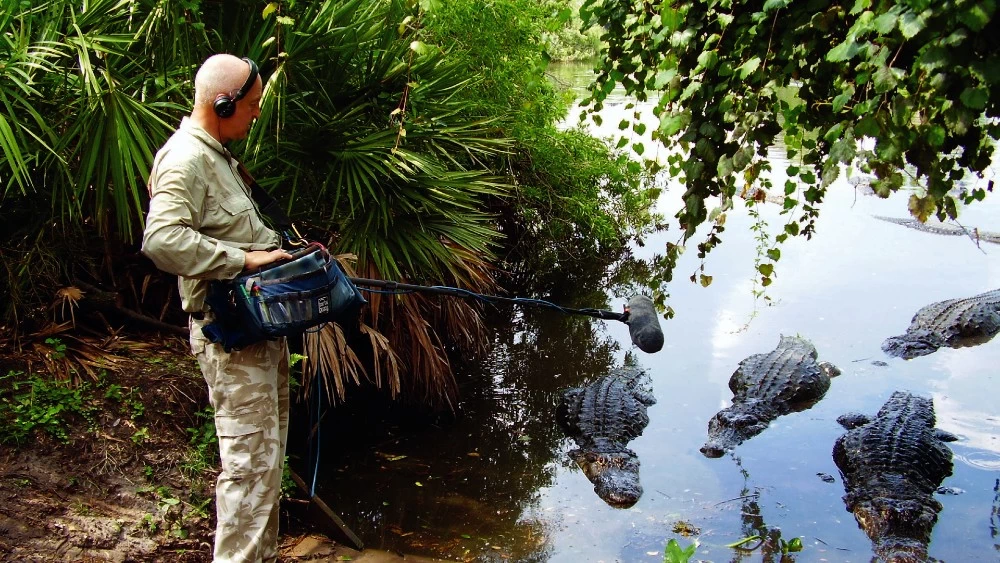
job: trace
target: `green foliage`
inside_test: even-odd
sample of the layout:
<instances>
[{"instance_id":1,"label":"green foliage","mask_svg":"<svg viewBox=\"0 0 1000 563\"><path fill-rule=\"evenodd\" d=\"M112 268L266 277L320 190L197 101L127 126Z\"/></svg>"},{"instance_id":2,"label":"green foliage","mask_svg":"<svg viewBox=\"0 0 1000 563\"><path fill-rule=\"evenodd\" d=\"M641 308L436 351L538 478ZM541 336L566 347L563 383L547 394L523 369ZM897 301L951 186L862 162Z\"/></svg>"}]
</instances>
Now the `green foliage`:
<instances>
[{"instance_id":1,"label":"green foliage","mask_svg":"<svg viewBox=\"0 0 1000 563\"><path fill-rule=\"evenodd\" d=\"M655 219L650 210L660 191L652 187L641 166L625 154L611 150L605 143L578 129L559 131L547 128L532 132L524 162L519 163L520 197L530 204L520 209L522 215L518 222L535 238L552 242L544 245L566 254L587 251L592 254L613 254L625 246L630 236L644 231ZM534 267L543 269L554 266L561 258L558 252L550 258L551 264L539 263Z\"/></svg>"},{"instance_id":2,"label":"green foliage","mask_svg":"<svg viewBox=\"0 0 1000 563\"><path fill-rule=\"evenodd\" d=\"M74 388L66 381L53 381L34 375L12 370L0 377L0 443L22 444L31 438L36 431L42 432L62 442L69 442L69 427L73 416L77 415L92 423L98 408L94 404L89 382Z\"/></svg>"},{"instance_id":3,"label":"green foliage","mask_svg":"<svg viewBox=\"0 0 1000 563\"><path fill-rule=\"evenodd\" d=\"M219 461L219 452L214 419L214 409L206 406L204 409L195 413L196 420L201 420L201 425L185 429L190 435L190 442L191 447L186 454L185 461L181 464L181 468L184 473L193 478L217 466Z\"/></svg>"},{"instance_id":4,"label":"green foliage","mask_svg":"<svg viewBox=\"0 0 1000 563\"><path fill-rule=\"evenodd\" d=\"M718 197L725 208L736 196L775 191L783 197L787 221L775 239L779 244L791 236L811 237L824 195L846 165L874 174L873 188L883 197L902 188L913 189L908 208L918 219L956 217L959 205L984 198L983 188L968 189L958 182L971 173L980 176L990 162L999 133L1000 25L995 17L997 2L896 2L888 0L859 0L843 3L758 0L747 3L707 0L678 3L609 3L587 0L580 11L585 22L604 29L601 67L589 101L597 111L617 83L641 101L654 96L659 126L653 137L682 150L668 163L669 173L685 183L684 207L675 214L687 241L703 223L711 226L698 248L700 256L720 243L718 223L711 220L707 202ZM785 186L771 186L766 147L783 142L790 161ZM680 248L674 245L662 258L660 282L668 282Z\"/></svg>"},{"instance_id":5,"label":"green foliage","mask_svg":"<svg viewBox=\"0 0 1000 563\"><path fill-rule=\"evenodd\" d=\"M785 539L780 539L780 549L782 554L786 554L798 552L802 551L803 547L802 541L800 537L795 537L788 541L783 540Z\"/></svg>"},{"instance_id":6,"label":"green foliage","mask_svg":"<svg viewBox=\"0 0 1000 563\"><path fill-rule=\"evenodd\" d=\"M60 339L56 338L45 338L45 343L53 347L53 351L51 354L51 359L55 360L59 360L65 357L66 344L63 343Z\"/></svg>"},{"instance_id":7,"label":"green foliage","mask_svg":"<svg viewBox=\"0 0 1000 563\"><path fill-rule=\"evenodd\" d=\"M601 48L600 32L597 28L584 29L578 12L584 0L571 0L567 2L553 2L551 8L553 15L551 23L547 24L544 36L546 54L553 61L593 60Z\"/></svg>"},{"instance_id":8,"label":"green foliage","mask_svg":"<svg viewBox=\"0 0 1000 563\"><path fill-rule=\"evenodd\" d=\"M676 539L670 539L665 547L663 559L664 563L688 563L695 553L698 545L697 541L682 549Z\"/></svg>"},{"instance_id":9,"label":"green foliage","mask_svg":"<svg viewBox=\"0 0 1000 563\"><path fill-rule=\"evenodd\" d=\"M495 120L515 141L509 152L491 168L509 171L517 191L516 226L504 225L505 232L518 232L512 238L521 240L524 232L558 250L599 251L618 248L652 221L649 210L657 194L646 187L642 167L580 130L558 131L553 124L564 116L566 105L544 73L550 57L540 46L551 45L552 35L573 24L579 2L516 0L496 2L454 2L433 12L426 20L430 35L446 46L451 56L464 66L466 75L481 77L472 86L469 96L475 108Z\"/></svg>"},{"instance_id":10,"label":"green foliage","mask_svg":"<svg viewBox=\"0 0 1000 563\"><path fill-rule=\"evenodd\" d=\"M499 118L515 130L527 127L542 127L552 124L562 114L552 86L543 73L548 60L541 46L547 29L561 27L557 2L539 2L535 0L501 0L492 2L475 1L443 3L440 8L428 14L426 24L430 37L444 46L453 60L464 69L468 76L477 76L468 95L477 113Z\"/></svg>"},{"instance_id":11,"label":"green foliage","mask_svg":"<svg viewBox=\"0 0 1000 563\"><path fill-rule=\"evenodd\" d=\"M153 155L191 106L193 70L214 52L238 53L258 60L265 83L260 117L248 140L234 148L311 239L322 241L337 253L354 254L359 275L488 289L493 254L502 240L501 217L532 221L530 229L557 222L579 238L598 237L597 247L620 243L635 225L646 219L650 194L637 188L637 172L614 154L551 128L564 115L564 103L545 76L547 38L573 21L568 1L443 2L399 0L296 1L146 2L52 0L44 3L0 0L0 204L4 218L0 237L9 242L0 289L11 297L5 304L5 318L20 329L25 317L43 324L55 288L75 280L134 275L122 261L100 254L118 252L140 233L147 203L146 181ZM396 315L373 312L372 340L395 349L367 363L413 369L416 380L439 381L449 376L442 343L453 339L435 334L441 325L470 326L468 310L413 307L409 314L444 317L419 319L426 332L418 335ZM131 281L139 296L138 280L114 280L117 288ZM585 169L575 176L562 170Z\"/></svg>"}]
</instances>

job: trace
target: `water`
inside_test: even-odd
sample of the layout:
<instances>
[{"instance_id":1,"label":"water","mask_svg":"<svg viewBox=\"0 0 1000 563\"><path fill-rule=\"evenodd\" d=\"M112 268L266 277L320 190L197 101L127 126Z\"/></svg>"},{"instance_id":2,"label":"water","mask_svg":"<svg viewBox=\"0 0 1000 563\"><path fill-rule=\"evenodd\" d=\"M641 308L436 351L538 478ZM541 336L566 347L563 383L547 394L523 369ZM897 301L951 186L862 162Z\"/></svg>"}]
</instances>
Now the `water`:
<instances>
[{"instance_id":1,"label":"water","mask_svg":"<svg viewBox=\"0 0 1000 563\"><path fill-rule=\"evenodd\" d=\"M939 428L953 432L954 473L942 483L959 494L936 495L943 506L929 546L930 557L945 561L1000 561L1000 495L996 490L1000 474L999 339L975 347L948 349L907 361L886 356L879 348L884 338L904 333L915 310L934 301L974 295L1000 286L1000 245L976 245L966 237L929 234L876 219L872 215L906 217L906 193L885 200L863 195L843 178L829 191L812 241L792 240L783 246L768 304L753 298L753 264L758 251L748 230L753 220L739 203L730 213L723 244L709 255L704 269L715 280L707 289L686 280L702 264L691 250L682 257L669 291L676 318L661 322L667 345L656 355L631 350L650 374L657 404L649 408L650 425L630 446L639 456L644 495L634 507L613 509L596 496L589 481L565 454L573 445L557 428L554 412L562 390L594 379L622 362L631 345L626 325L534 309L495 309L489 321L495 344L488 360L460 375L463 396L457 420L404 419L387 424L355 412L326 444L317 489L369 546L460 560L582 562L660 562L670 538L685 546L698 539L697 559L712 561L773 561L781 555L725 547L753 534L802 539L804 550L791 556L794 561L871 561L872 545L843 504L843 484L831 455L834 440L844 432L834 419L849 410L873 414L896 389L933 397ZM774 349L781 334L802 336L814 342L820 358L842 369L823 400L808 410L777 418L765 431L719 459L701 455L709 418L732 401L727 382L742 358ZM963 224L1000 232L1000 198L993 196L962 213ZM670 231L650 237L636 255L646 259L678 236ZM785 221L775 204L760 205L760 216L775 233ZM666 189L659 208L669 215L677 204L678 189ZM603 121L614 128L625 103L611 101ZM620 310L627 298L608 297L606 309ZM567 71L580 84L581 66Z\"/></svg>"}]
</instances>

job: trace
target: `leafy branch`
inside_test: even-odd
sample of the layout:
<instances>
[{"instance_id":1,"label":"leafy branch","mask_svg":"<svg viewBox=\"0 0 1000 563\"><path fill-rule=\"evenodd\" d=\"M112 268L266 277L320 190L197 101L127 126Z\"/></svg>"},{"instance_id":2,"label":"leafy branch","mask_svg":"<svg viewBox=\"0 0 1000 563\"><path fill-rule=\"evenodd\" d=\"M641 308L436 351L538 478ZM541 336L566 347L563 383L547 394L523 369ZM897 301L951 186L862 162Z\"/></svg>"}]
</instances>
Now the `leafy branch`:
<instances>
[{"instance_id":1,"label":"leafy branch","mask_svg":"<svg viewBox=\"0 0 1000 563\"><path fill-rule=\"evenodd\" d=\"M956 218L960 207L982 199L993 189L962 181L970 176L981 178L989 165L1000 133L1000 25L995 18L997 2L857 0L845 4L803 3L789 0L658 2L607 3L587 0L580 9L583 22L604 29L600 67L586 104L595 113L618 84L639 102L653 97L659 124L652 137L679 150L668 162L668 174L684 183L683 206L674 216L683 230L682 246L708 221L712 226L697 247L701 257L721 243L722 226L711 217L706 203L715 197L728 206L739 191L779 196L789 220L774 241L779 245L791 236L812 237L826 192L847 166L874 176L872 187L883 198L903 188L911 192L907 208L918 220ZM783 194L770 194L766 149L784 143L790 162ZM669 246L660 264L659 282L669 283L679 249Z\"/></svg>"}]
</instances>

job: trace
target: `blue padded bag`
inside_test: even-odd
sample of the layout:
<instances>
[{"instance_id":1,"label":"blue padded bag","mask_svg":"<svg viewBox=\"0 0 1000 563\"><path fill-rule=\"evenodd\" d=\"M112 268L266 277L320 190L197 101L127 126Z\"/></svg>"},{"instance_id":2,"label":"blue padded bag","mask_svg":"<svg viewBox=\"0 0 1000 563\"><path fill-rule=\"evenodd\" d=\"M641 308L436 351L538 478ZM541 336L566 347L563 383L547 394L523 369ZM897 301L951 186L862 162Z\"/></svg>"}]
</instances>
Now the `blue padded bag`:
<instances>
[{"instance_id":1,"label":"blue padded bag","mask_svg":"<svg viewBox=\"0 0 1000 563\"><path fill-rule=\"evenodd\" d=\"M332 321L345 326L356 322L360 309L367 302L339 264L321 244L313 243L294 253L292 259L278 262L230 280L212 283L207 301L216 316L216 321L203 328L203 332L211 341L221 343L226 350L239 349L262 340L294 335Z\"/></svg>"}]
</instances>

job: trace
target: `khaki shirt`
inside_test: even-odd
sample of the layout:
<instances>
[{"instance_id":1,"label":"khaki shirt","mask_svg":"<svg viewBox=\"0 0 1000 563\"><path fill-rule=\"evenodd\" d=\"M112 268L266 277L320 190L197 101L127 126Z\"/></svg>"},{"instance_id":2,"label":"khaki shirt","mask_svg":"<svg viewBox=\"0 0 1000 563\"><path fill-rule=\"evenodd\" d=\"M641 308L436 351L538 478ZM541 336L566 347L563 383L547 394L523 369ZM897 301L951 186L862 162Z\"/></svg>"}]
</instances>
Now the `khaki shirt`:
<instances>
[{"instance_id":1,"label":"khaki shirt","mask_svg":"<svg viewBox=\"0 0 1000 563\"><path fill-rule=\"evenodd\" d=\"M270 250L281 247L281 236L264 224L250 195L250 190L238 173L237 162L224 146L185 116L179 128L158 152L154 160L149 182L150 204L143 240L142 251L159 269L179 276L179 289L183 311L192 312L207 310L204 302L209 280L234 278L244 267L246 250Z\"/></svg>"}]
</instances>

